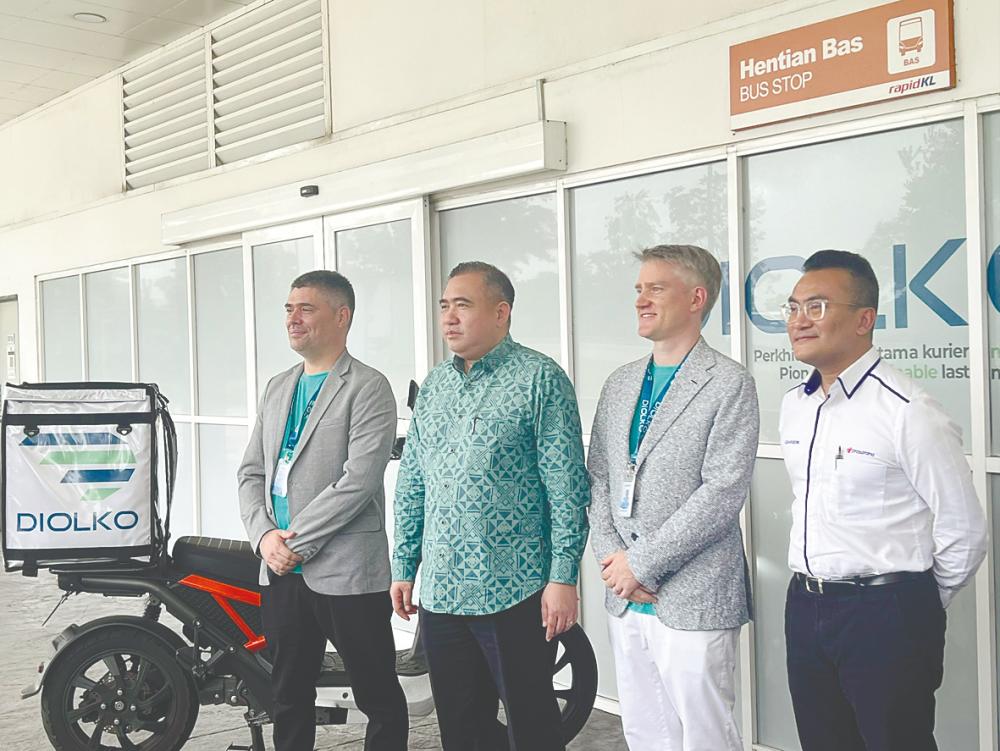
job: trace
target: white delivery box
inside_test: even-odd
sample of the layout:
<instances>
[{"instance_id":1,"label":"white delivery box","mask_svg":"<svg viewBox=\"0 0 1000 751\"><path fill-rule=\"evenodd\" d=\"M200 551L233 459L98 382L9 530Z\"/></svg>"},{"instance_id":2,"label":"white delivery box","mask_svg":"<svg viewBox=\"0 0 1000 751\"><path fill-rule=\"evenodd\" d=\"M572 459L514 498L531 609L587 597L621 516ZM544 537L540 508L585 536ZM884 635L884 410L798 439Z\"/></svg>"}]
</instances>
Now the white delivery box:
<instances>
[{"instance_id":1,"label":"white delivery box","mask_svg":"<svg viewBox=\"0 0 1000 751\"><path fill-rule=\"evenodd\" d=\"M126 383L46 383L6 387L2 415L2 491L3 553L7 569L23 568L26 572L56 562L155 558L166 539L158 518L157 488L157 419L162 415L169 424L163 401L155 385ZM165 434L168 450L176 448Z\"/></svg>"}]
</instances>

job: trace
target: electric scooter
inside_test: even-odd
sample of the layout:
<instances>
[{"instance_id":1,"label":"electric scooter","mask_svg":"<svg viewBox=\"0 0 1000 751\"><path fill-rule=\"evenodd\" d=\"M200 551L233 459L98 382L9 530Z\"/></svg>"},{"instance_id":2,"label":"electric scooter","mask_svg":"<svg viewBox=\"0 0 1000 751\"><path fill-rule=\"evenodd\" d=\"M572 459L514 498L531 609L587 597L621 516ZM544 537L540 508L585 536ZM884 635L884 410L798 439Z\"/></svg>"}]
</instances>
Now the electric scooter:
<instances>
[{"instance_id":1,"label":"electric scooter","mask_svg":"<svg viewBox=\"0 0 1000 751\"><path fill-rule=\"evenodd\" d=\"M55 751L180 751L192 732L201 706L225 704L243 710L250 736L249 746L231 745L228 751L264 751L263 726L270 723L273 706L270 677L271 664L260 616L259 560L246 541L182 536L168 554L169 510L165 534L156 538L156 549L148 562L131 560L58 563L48 567L64 594L60 604L73 594L94 593L110 597L146 598L142 616L116 615L66 627L51 643L55 654L40 666L38 678L21 692L24 700L40 693L43 725ZM597 664L591 644L578 624L559 636L552 672L566 742L576 736L590 716L597 690ZM316 725L334 725L364 719L355 703L349 677L337 652L327 652L316 685ZM412 717L426 716L434 709L428 672L417 633L410 644L396 653L396 668ZM168 500L172 492L176 451L174 443L167 452ZM181 634L161 622L163 608L181 623ZM400 437L393 449L392 459L400 457L405 438ZM412 409L418 388L411 382L409 404ZM24 574L37 575L37 570L25 569Z\"/></svg>"}]
</instances>

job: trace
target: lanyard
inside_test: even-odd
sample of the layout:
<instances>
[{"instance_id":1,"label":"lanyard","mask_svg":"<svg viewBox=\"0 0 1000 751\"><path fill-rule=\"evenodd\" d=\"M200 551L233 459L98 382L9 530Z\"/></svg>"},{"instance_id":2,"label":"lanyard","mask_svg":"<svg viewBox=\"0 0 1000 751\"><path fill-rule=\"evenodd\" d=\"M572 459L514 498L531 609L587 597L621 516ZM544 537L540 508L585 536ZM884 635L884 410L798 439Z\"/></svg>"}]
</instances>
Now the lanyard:
<instances>
[{"instance_id":1,"label":"lanyard","mask_svg":"<svg viewBox=\"0 0 1000 751\"><path fill-rule=\"evenodd\" d=\"M322 383L315 391L307 404L300 421L289 435L287 442L286 447L290 454L294 453L302 431L315 404L319 393L322 389Z\"/></svg>"},{"instance_id":2,"label":"lanyard","mask_svg":"<svg viewBox=\"0 0 1000 751\"><path fill-rule=\"evenodd\" d=\"M630 453L630 461L633 468L636 463L639 448L650 425L662 401L670 387L674 379L686 360L687 354L665 383L655 400L652 399L652 392L654 381L654 363L652 355L647 365L640 396L640 411L638 425L636 450Z\"/></svg>"}]
</instances>

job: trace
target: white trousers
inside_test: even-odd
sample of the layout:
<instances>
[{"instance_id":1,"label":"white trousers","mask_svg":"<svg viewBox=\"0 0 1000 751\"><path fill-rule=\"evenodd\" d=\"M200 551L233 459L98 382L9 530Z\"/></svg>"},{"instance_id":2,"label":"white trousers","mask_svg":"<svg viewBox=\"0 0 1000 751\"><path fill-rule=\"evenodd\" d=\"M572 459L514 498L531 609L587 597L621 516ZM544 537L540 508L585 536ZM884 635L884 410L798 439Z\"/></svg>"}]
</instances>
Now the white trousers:
<instances>
[{"instance_id":1,"label":"white trousers","mask_svg":"<svg viewBox=\"0 0 1000 751\"><path fill-rule=\"evenodd\" d=\"M739 629L704 631L688 631L672 629L662 624L657 617L628 610L620 617L608 617L610 638L615 660L619 699L625 738L630 751L742 751L742 742L733 714L735 699L735 670Z\"/></svg>"}]
</instances>

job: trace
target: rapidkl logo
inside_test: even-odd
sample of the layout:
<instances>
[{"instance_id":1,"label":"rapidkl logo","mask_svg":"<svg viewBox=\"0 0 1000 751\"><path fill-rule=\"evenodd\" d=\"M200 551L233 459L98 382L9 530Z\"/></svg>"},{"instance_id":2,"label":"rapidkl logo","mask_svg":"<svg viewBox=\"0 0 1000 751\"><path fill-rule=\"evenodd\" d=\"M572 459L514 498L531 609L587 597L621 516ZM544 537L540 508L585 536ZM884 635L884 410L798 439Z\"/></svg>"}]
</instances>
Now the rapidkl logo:
<instances>
[{"instance_id":1,"label":"rapidkl logo","mask_svg":"<svg viewBox=\"0 0 1000 751\"><path fill-rule=\"evenodd\" d=\"M867 456L875 458L875 453L873 452L855 448L849 446L846 450L847 454L855 454Z\"/></svg>"},{"instance_id":2,"label":"rapidkl logo","mask_svg":"<svg viewBox=\"0 0 1000 751\"><path fill-rule=\"evenodd\" d=\"M933 88L936 84L934 74L892 84L888 88L889 95L901 95L926 88Z\"/></svg>"}]
</instances>

